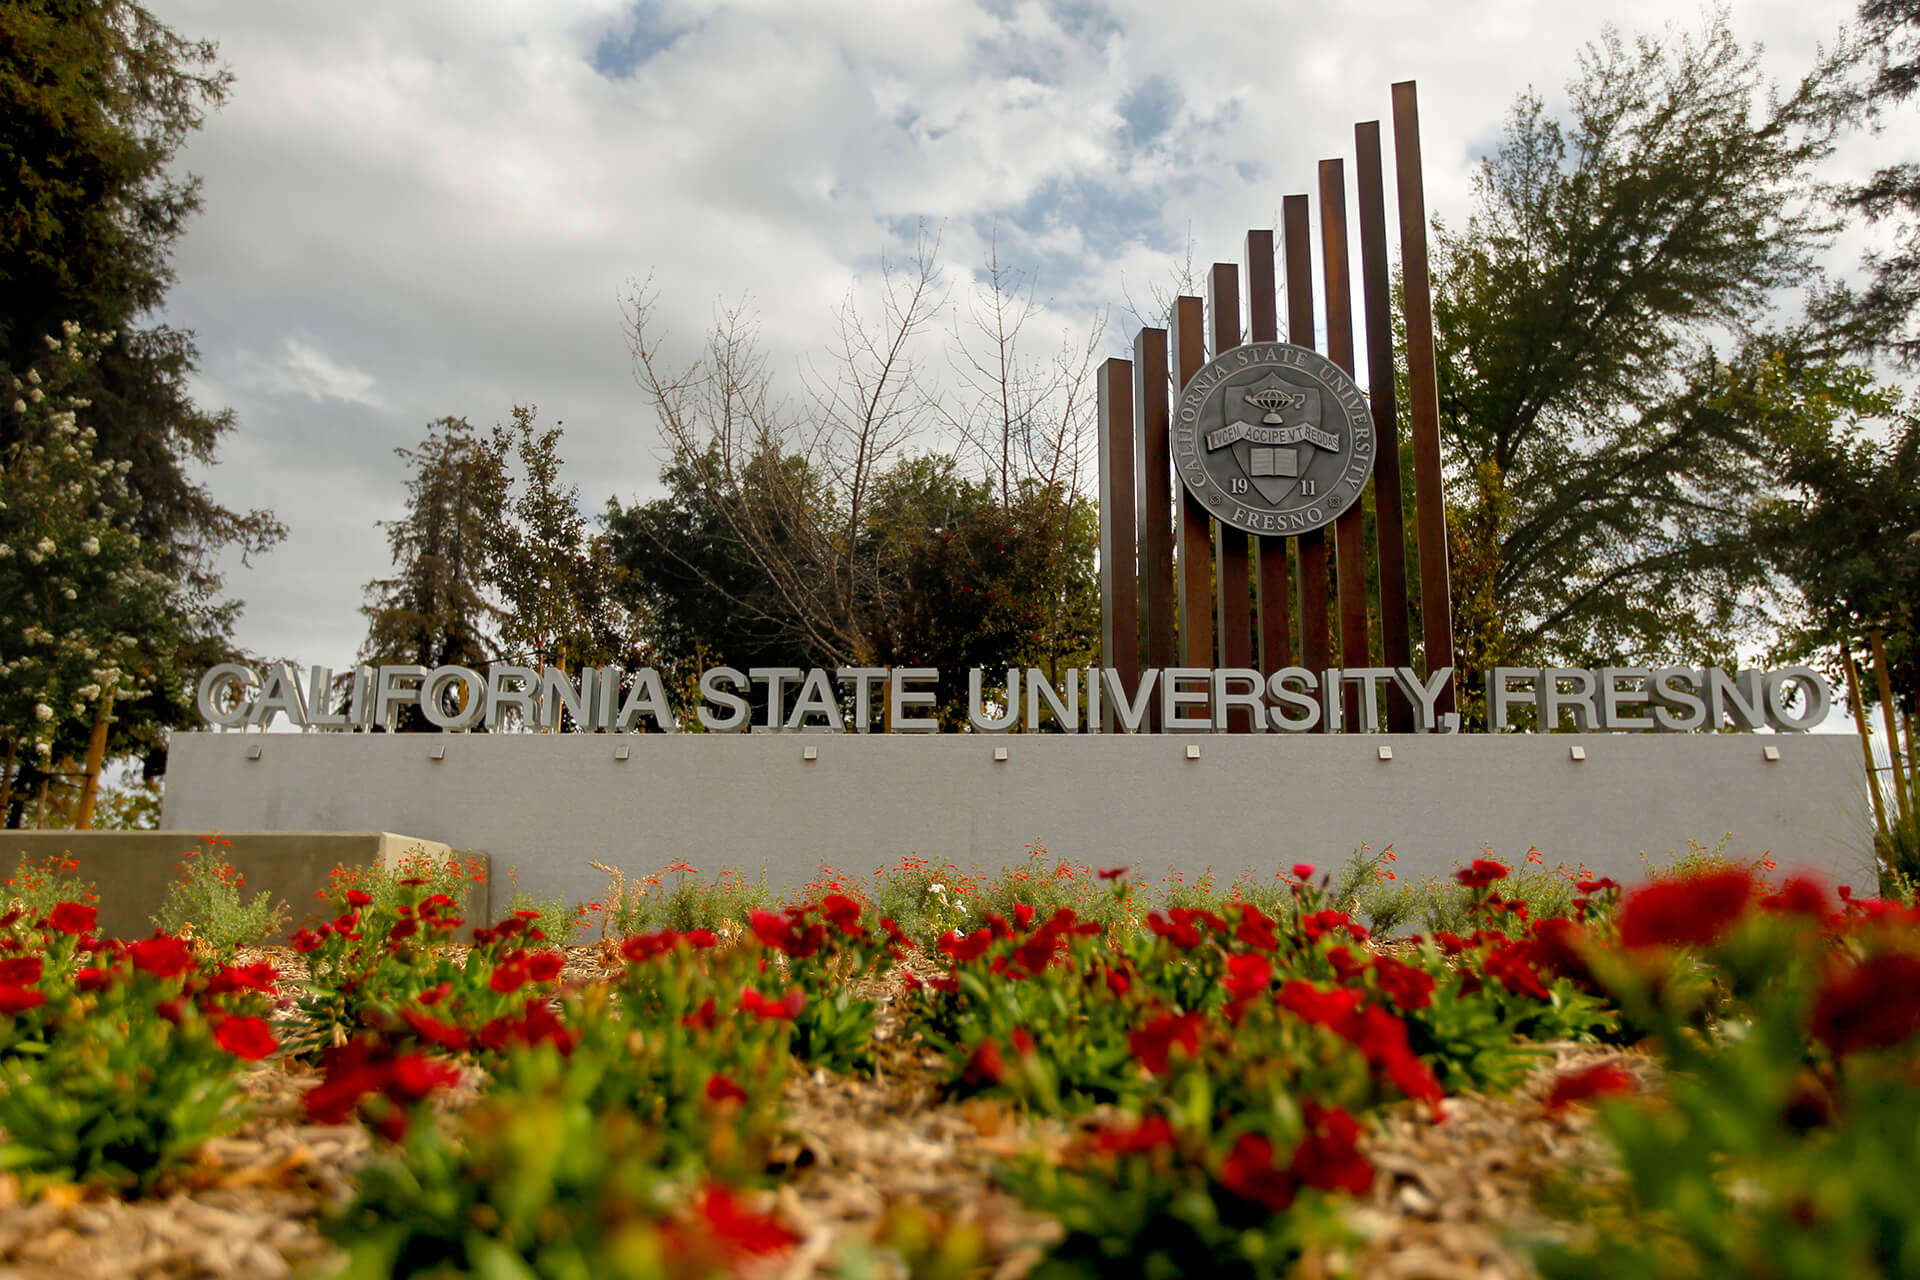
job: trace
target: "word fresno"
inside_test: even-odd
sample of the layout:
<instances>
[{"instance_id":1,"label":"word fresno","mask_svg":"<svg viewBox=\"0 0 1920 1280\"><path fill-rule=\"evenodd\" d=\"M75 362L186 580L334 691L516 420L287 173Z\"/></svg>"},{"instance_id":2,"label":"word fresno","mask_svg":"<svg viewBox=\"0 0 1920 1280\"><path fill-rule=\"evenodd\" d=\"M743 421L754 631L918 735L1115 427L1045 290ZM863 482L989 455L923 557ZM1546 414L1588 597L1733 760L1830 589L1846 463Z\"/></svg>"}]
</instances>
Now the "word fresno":
<instances>
[{"instance_id":1,"label":"word fresno","mask_svg":"<svg viewBox=\"0 0 1920 1280\"><path fill-rule=\"evenodd\" d=\"M417 706L431 725L454 731L520 725L594 732L677 731L681 725L656 669L587 668L576 674L496 663L483 673L467 666L363 665L344 678L345 700L337 703L333 671L313 666L304 681L289 663L257 669L234 663L211 667L197 685L197 708L209 725L264 728L281 715L296 727L339 730L391 729L406 708ZM1051 679L1041 668L1009 669L991 682L981 667L968 672L968 720L975 731L1038 730L1044 717L1067 732L1101 732L1106 724L1123 733L1223 731L1237 708L1256 729L1284 732L1379 730L1381 698L1398 694L1414 706L1420 731L1452 732L1459 718L1436 712L1452 671L1422 677L1409 667L1312 670L1290 666L1266 675L1253 669L1148 668L1131 690L1115 668L1071 668ZM1609 668L1597 671L1499 668L1486 676L1489 728L1553 728L1568 720L1575 730L1720 728L1804 730L1820 723L1832 704L1826 680L1807 667L1779 671ZM937 732L940 673L937 668L716 668L701 673L696 718L709 731ZM1358 692L1359 723L1345 724L1343 693Z\"/></svg>"}]
</instances>

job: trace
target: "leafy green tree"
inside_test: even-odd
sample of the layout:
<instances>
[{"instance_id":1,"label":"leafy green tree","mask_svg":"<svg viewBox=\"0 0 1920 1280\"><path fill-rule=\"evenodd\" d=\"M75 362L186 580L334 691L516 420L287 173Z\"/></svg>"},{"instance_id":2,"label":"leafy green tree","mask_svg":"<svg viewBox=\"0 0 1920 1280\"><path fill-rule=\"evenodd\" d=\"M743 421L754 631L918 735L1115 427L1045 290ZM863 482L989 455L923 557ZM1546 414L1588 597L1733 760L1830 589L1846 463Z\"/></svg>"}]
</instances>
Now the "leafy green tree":
<instances>
[{"instance_id":1,"label":"leafy green tree","mask_svg":"<svg viewBox=\"0 0 1920 1280\"><path fill-rule=\"evenodd\" d=\"M1747 539L1751 511L1773 487L1767 427L1740 412L1746 390L1779 353L1817 349L1829 335L1774 311L1779 291L1819 284L1813 259L1835 230L1812 179L1843 121L1848 50L1825 54L1797 85L1775 93L1719 11L1698 35L1624 41L1611 31L1585 51L1563 123L1530 94L1516 104L1503 143L1477 174L1477 209L1465 229L1439 233L1434 290L1443 423L1460 506L1489 550L1458 562L1455 598L1485 599L1500 625L1482 629L1481 662L1727 661L1739 636L1766 625L1756 601L1765 570Z\"/></svg>"},{"instance_id":2,"label":"leafy green tree","mask_svg":"<svg viewBox=\"0 0 1920 1280\"><path fill-rule=\"evenodd\" d=\"M135 503L125 517L188 597L208 605L220 594L216 557L230 545L248 554L265 550L284 534L268 512L229 510L196 477L234 422L231 412L208 412L193 404L186 385L198 359L191 334L146 322L171 285L170 248L199 203L197 179L173 173L170 163L183 141L224 98L230 82L210 43L186 40L129 0L7 0L0 4L0 324L0 375L20 377L53 349L71 362L69 330L108 335L71 393L88 400L97 456L130 464L123 481ZM187 720L191 701L161 695L180 686L172 679L117 715L112 750L160 748L162 727ZM185 672L228 655L234 605L204 607L178 637L170 668ZM19 441L23 426L0 413L0 450Z\"/></svg>"},{"instance_id":3,"label":"leafy green tree","mask_svg":"<svg viewBox=\"0 0 1920 1280\"><path fill-rule=\"evenodd\" d=\"M509 480L500 454L463 419L444 417L429 424L428 433L416 448L394 450L411 468L406 515L381 525L387 531L395 573L366 584L368 631L359 656L364 663L484 666L498 649L493 630L502 615L487 593L490 557L504 519ZM430 727L417 708L409 708L401 728L416 731Z\"/></svg>"},{"instance_id":4,"label":"leafy green tree","mask_svg":"<svg viewBox=\"0 0 1920 1280\"><path fill-rule=\"evenodd\" d=\"M0 810L16 826L20 813L9 800L53 774L62 759L79 754L94 725L108 715L139 716L143 703L180 692L167 690L181 638L203 622L207 607L168 572L163 551L137 533L132 520L139 506L124 480L130 465L99 457L97 432L81 418L92 406L73 389L89 384L89 365L99 345L93 336L74 332L58 354L29 368L23 378L7 374L0 412L13 442L0 451Z\"/></svg>"},{"instance_id":5,"label":"leafy green tree","mask_svg":"<svg viewBox=\"0 0 1920 1280\"><path fill-rule=\"evenodd\" d=\"M1860 330L1860 347L1886 350L1910 368L1920 361L1920 336L1911 323L1920 309L1920 162L1906 159L1877 170L1866 182L1842 192L1842 206L1863 215L1871 222L1892 224L1896 239L1890 251L1870 256L1867 264L1873 274L1864 289L1835 298L1836 310L1847 315ZM1863 44L1873 52L1874 66L1859 100L1869 118L1881 122L1920 91L1920 0L1863 0L1860 10Z\"/></svg>"},{"instance_id":6,"label":"leafy green tree","mask_svg":"<svg viewBox=\"0 0 1920 1280\"><path fill-rule=\"evenodd\" d=\"M578 487L561 482L560 425L538 430L533 407L514 407L511 426L496 427L491 450L496 457L517 457L523 478L519 493L507 505L508 518L499 527L490 556L488 576L505 605L499 626L503 652L538 667L556 665L576 673L582 666L615 663L631 666L637 653L631 616L617 602L612 580L616 569L606 537L591 533L580 510Z\"/></svg>"}]
</instances>

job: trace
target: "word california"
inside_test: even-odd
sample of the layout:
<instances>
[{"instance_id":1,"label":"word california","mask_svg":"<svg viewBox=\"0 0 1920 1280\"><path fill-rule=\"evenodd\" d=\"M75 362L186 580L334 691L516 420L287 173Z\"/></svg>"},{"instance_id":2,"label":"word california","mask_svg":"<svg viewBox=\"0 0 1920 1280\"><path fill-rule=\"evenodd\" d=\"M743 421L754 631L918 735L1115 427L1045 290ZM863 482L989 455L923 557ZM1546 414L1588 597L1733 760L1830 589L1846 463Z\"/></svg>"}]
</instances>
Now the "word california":
<instances>
[{"instance_id":1,"label":"word california","mask_svg":"<svg viewBox=\"0 0 1920 1280\"><path fill-rule=\"evenodd\" d=\"M1454 732L1459 717L1438 710L1454 673L1448 669L1423 677L1411 668L1253 669L1149 668L1131 682L1114 668L1070 668L1052 676L1038 668L968 671L967 723L975 732L1038 731L1044 722L1062 732L1213 732L1226 730L1234 717L1259 732L1379 731L1385 697L1405 698L1420 732ZM496 662L484 672L464 666L362 665L337 681L331 669L314 665L303 680L291 663L258 668L228 662L208 669L197 685L197 709L209 724L225 728L266 728L280 718L303 730L392 730L410 707L442 731L569 728L586 732L678 731L682 726L658 670L592 666L573 673ZM1832 703L1827 682L1809 667L1776 671L1669 668L1498 669L1486 678L1491 728L1623 730L1809 729L1824 719ZM938 732L941 672L931 667L714 668L701 672L694 716L707 732Z\"/></svg>"}]
</instances>

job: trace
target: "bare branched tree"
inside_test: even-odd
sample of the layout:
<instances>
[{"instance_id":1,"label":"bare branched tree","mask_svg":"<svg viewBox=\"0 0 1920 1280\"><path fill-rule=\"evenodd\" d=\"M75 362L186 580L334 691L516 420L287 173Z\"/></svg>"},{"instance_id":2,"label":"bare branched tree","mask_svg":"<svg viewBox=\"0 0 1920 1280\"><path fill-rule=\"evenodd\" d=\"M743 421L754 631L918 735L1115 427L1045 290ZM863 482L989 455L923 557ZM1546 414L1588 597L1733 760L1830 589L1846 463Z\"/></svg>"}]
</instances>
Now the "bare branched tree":
<instances>
[{"instance_id":1,"label":"bare branched tree","mask_svg":"<svg viewBox=\"0 0 1920 1280\"><path fill-rule=\"evenodd\" d=\"M1104 313L1095 319L1080 342L1066 335L1044 361L1031 358L1021 347L1022 332L1039 311L1033 277L1001 263L996 234L990 241L985 277L953 317L949 364L958 381L958 410L946 418L965 450L975 454L1004 507L1014 504L1023 484L1034 483L1047 492L1068 495L1080 491L1091 459L1096 359L1105 326Z\"/></svg>"},{"instance_id":2,"label":"bare branched tree","mask_svg":"<svg viewBox=\"0 0 1920 1280\"><path fill-rule=\"evenodd\" d=\"M804 404L798 411L776 397L753 317L742 303L720 311L703 355L684 368L672 368L661 355L655 294L646 283L635 289L625 304L635 376L654 407L678 466L686 468L706 501L717 511L740 556L763 574L776 609L758 605L759 619L798 628L798 641L825 662L868 666L876 653L863 605L886 586L874 563L861 552L874 484L905 443L934 422L938 408L914 361L915 339L936 320L945 302L938 287L937 240L923 233L904 267L883 261L880 315L862 315L852 290L838 311L828 361L803 367Z\"/></svg>"}]
</instances>

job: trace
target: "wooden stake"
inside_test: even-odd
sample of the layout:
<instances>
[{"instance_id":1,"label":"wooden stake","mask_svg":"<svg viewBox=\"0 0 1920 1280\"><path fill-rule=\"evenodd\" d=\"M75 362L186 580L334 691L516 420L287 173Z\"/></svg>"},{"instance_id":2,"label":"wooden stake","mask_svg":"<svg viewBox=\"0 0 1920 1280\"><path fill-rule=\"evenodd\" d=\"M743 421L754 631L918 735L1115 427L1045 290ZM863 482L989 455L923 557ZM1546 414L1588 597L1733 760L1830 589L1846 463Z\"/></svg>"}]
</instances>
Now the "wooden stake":
<instances>
[{"instance_id":1,"label":"wooden stake","mask_svg":"<svg viewBox=\"0 0 1920 1280\"><path fill-rule=\"evenodd\" d=\"M89 741L82 790L74 821L74 828L81 830L90 829L99 785L109 727L112 721L113 694L110 689L103 697Z\"/></svg>"},{"instance_id":2,"label":"wooden stake","mask_svg":"<svg viewBox=\"0 0 1920 1280\"><path fill-rule=\"evenodd\" d=\"M1848 643L1843 640L1840 649L1847 681L1850 708L1861 743L1868 786L1879 834L1885 836L1889 831L1884 803L1871 752L1870 728L1862 696L1858 671Z\"/></svg>"}]
</instances>

